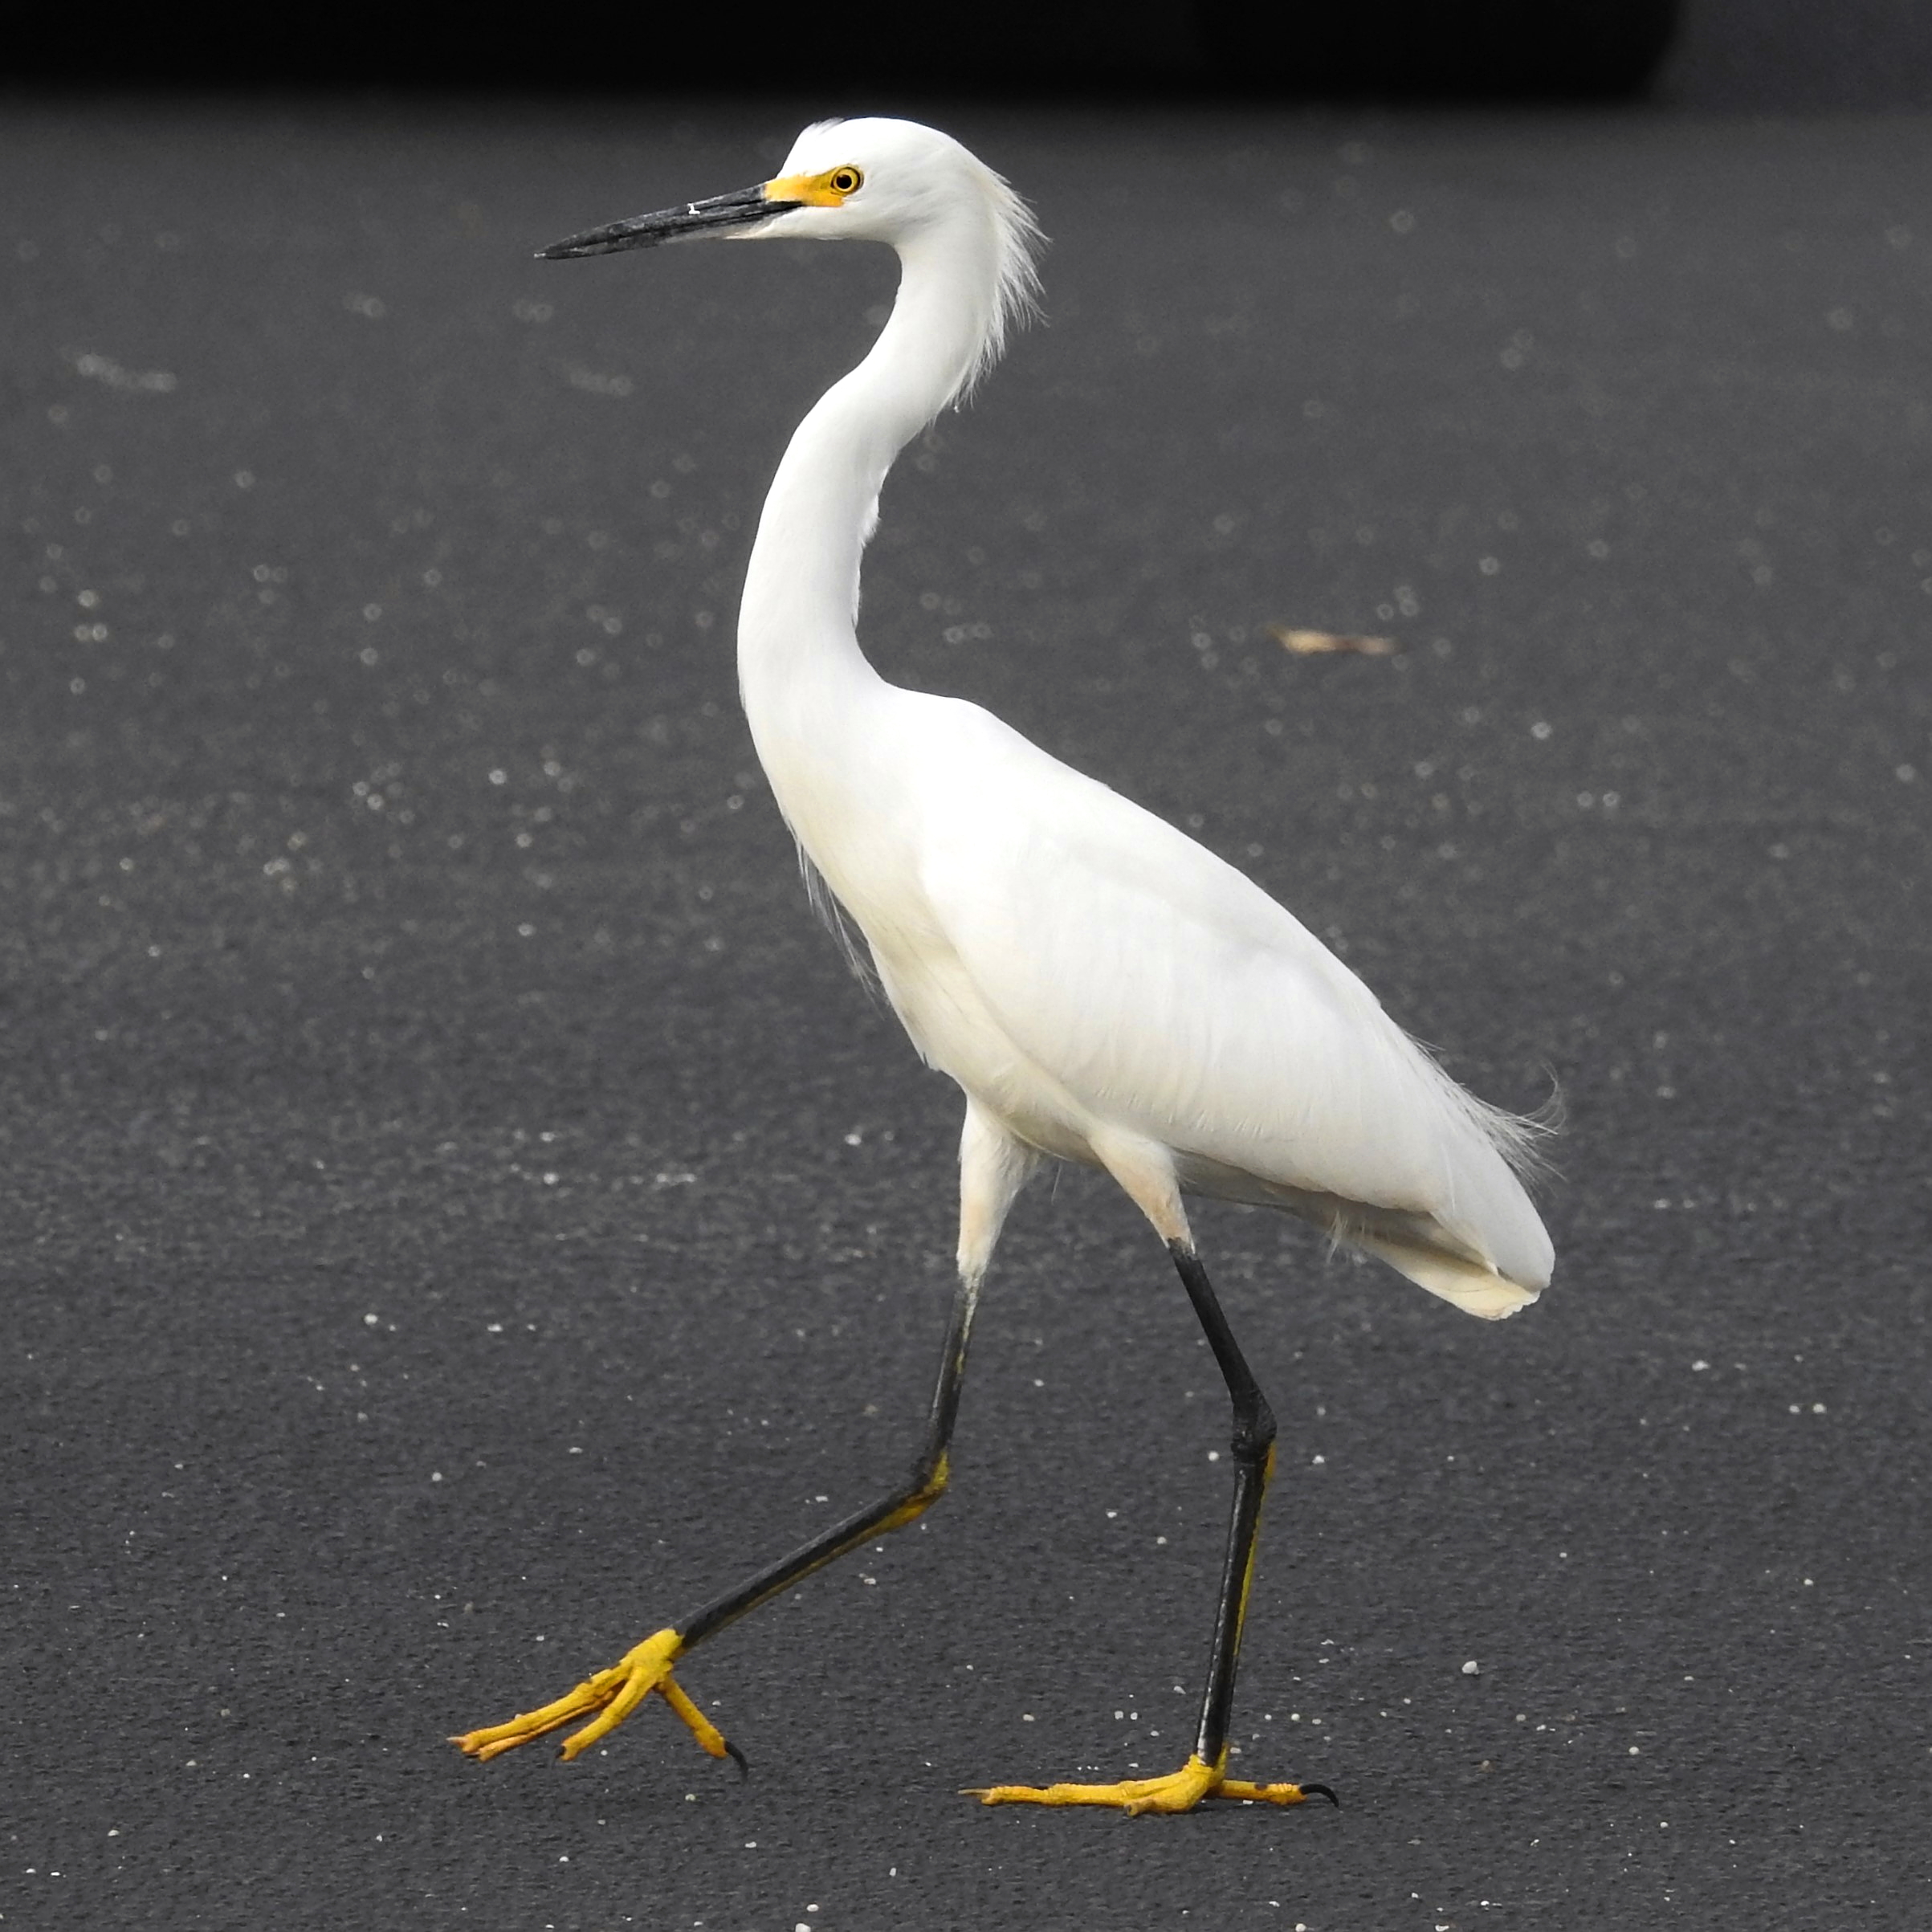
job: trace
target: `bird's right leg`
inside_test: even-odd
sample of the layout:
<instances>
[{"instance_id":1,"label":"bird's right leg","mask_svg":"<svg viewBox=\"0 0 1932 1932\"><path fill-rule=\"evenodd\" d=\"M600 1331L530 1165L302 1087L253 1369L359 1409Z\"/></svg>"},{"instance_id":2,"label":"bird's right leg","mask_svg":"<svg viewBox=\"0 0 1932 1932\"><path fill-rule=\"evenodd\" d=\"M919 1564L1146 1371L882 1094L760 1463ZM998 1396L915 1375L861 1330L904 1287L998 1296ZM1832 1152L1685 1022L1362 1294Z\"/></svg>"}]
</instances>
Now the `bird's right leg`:
<instances>
[{"instance_id":1,"label":"bird's right leg","mask_svg":"<svg viewBox=\"0 0 1932 1932\"><path fill-rule=\"evenodd\" d=\"M1274 1468L1276 1424L1269 1404L1236 1341L1195 1247L1168 1157L1162 1149L1122 1138L1095 1150L1165 1240L1229 1392L1235 1490L1195 1752L1179 1770L1163 1776L1101 1784L1059 1783L1046 1786L1000 1785L973 1791L985 1804L1107 1806L1134 1812L1189 1811L1209 1798L1294 1805L1317 1793L1336 1801L1327 1786L1290 1783L1257 1783L1226 1777L1231 1715L1243 1623L1253 1582L1262 1502Z\"/></svg>"},{"instance_id":2,"label":"bird's right leg","mask_svg":"<svg viewBox=\"0 0 1932 1932\"><path fill-rule=\"evenodd\" d=\"M671 1676L672 1665L694 1646L867 1540L915 1521L944 1492L949 1476L949 1450L980 1287L1008 1211L1037 1158L970 1102L961 1146L961 1203L959 1282L920 1454L905 1482L681 1620L644 1639L615 1665L580 1684L560 1699L501 1723L451 1738L468 1755L486 1760L585 1717L590 1720L565 1741L560 1755L568 1760L605 1737L654 1690L666 1700L711 1755L744 1759L694 1706Z\"/></svg>"}]
</instances>

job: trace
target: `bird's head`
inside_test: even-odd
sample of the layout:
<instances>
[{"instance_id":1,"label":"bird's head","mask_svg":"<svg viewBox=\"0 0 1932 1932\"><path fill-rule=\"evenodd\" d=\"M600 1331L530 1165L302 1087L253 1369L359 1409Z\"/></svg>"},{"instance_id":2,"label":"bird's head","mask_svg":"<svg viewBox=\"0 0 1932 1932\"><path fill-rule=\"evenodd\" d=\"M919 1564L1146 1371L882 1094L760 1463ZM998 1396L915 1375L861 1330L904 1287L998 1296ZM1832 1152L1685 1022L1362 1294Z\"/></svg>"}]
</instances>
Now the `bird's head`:
<instances>
[{"instance_id":1,"label":"bird's head","mask_svg":"<svg viewBox=\"0 0 1932 1932\"><path fill-rule=\"evenodd\" d=\"M542 259L569 259L705 237L748 239L776 234L796 238L905 240L957 206L984 199L988 185L1004 186L952 137L913 123L887 118L818 123L801 132L777 175L757 185L585 231L538 251Z\"/></svg>"},{"instance_id":2,"label":"bird's head","mask_svg":"<svg viewBox=\"0 0 1932 1932\"><path fill-rule=\"evenodd\" d=\"M802 132L776 176L755 186L584 231L538 251L541 259L566 259L703 238L871 240L968 266L970 288L952 393L963 393L997 356L1009 325L1033 312L1038 284L1033 260L1041 238L1029 210L1005 182L952 137L916 124L894 119L870 118L816 124Z\"/></svg>"},{"instance_id":3,"label":"bird's head","mask_svg":"<svg viewBox=\"0 0 1932 1932\"><path fill-rule=\"evenodd\" d=\"M1031 235L1031 221L1005 184L953 137L917 124L894 119L870 118L818 123L802 132L776 176L756 185L586 230L538 251L542 259L569 259L706 237L734 238L866 239L902 246L947 221L990 214Z\"/></svg>"}]
</instances>

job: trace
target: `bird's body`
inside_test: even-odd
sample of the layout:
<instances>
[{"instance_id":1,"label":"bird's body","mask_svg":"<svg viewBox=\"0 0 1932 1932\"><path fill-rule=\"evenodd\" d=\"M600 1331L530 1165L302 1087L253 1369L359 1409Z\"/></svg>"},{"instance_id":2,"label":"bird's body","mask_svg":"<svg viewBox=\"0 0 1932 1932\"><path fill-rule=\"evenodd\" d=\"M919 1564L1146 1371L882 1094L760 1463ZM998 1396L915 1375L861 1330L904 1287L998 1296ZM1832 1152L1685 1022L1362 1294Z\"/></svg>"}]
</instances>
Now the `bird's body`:
<instances>
[{"instance_id":1,"label":"bird's body","mask_svg":"<svg viewBox=\"0 0 1932 1932\"><path fill-rule=\"evenodd\" d=\"M988 365L1031 288L1031 219L1005 185L950 137L900 121L857 121L807 129L778 179L760 189L577 237L548 254L586 254L709 231L881 239L899 249L903 272L895 311L869 356L818 401L793 437L769 493L748 567L738 641L741 694L760 759L804 856L862 935L886 994L920 1054L962 1088L960 1289L926 1453L912 1483L631 1654L629 1689L593 1679L579 1698L463 1741L483 1755L605 1705L577 1748L654 1686L677 1702L670 1659L824 1561L918 1513L939 1494L978 1286L1018 1188L1044 1157L1078 1160L1113 1174L1167 1241L1228 1381L1235 1414L1236 1508L1198 1751L1173 1779L1103 1787L995 1787L992 1798L1178 1810L1217 1792L1294 1802L1301 1787L1237 1787L1224 1778L1228 1707L1274 1425L1201 1271L1180 1196L1185 1192L1288 1209L1474 1314L1501 1317L1534 1298L1550 1278L1551 1244L1517 1176L1526 1125L1468 1096L1388 1017L1361 980L1260 887L1176 829L1054 758L976 705L893 687L864 658L855 631L860 559L896 453Z\"/></svg>"},{"instance_id":2,"label":"bird's body","mask_svg":"<svg viewBox=\"0 0 1932 1932\"><path fill-rule=\"evenodd\" d=\"M1510 1313L1547 1282L1550 1244L1507 1160L1520 1130L1449 1082L1333 953L1253 882L1174 827L1054 759L977 706L892 687L863 658L854 630L859 557L891 459L968 381L1001 330L1029 231L1005 187L948 137L894 122L812 129L801 142L831 156L886 145L951 161L963 187L943 228L906 248L899 301L870 356L823 397L801 426L773 482L749 565L740 634L740 689L761 763L803 851L866 938L885 991L916 1045L1025 1150L1111 1168L1107 1149L1129 1138L1192 1192L1288 1209L1385 1257L1424 1286L1482 1315Z\"/></svg>"},{"instance_id":3,"label":"bird's body","mask_svg":"<svg viewBox=\"0 0 1932 1932\"><path fill-rule=\"evenodd\" d=\"M1385 1257L1431 1290L1483 1315L1510 1312L1547 1281L1548 1239L1504 1156L1511 1124L1469 1100L1386 1014L1363 983L1295 919L1245 876L1161 819L1058 761L977 706L895 689L882 681L849 715L869 732L866 752L778 797L806 853L865 936L885 992L917 1048L1028 1151L1107 1168L1107 1150L1125 1138L1166 1156L1184 1192L1287 1209Z\"/></svg>"}]
</instances>

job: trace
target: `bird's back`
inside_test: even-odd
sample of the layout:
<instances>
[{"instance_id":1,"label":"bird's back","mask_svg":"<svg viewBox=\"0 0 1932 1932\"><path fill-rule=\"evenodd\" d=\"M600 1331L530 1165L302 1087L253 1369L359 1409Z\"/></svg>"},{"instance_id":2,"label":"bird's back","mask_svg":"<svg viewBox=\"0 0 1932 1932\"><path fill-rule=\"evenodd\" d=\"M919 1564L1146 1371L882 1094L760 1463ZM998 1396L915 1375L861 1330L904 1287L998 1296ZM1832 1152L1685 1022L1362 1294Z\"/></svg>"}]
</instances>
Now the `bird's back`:
<instances>
[{"instance_id":1,"label":"bird's back","mask_svg":"<svg viewBox=\"0 0 1932 1932\"><path fill-rule=\"evenodd\" d=\"M923 917L890 934L867 929L887 990L921 1049L1021 1135L1052 1152L1081 1156L1083 1128L1098 1122L1171 1149L1182 1184L1197 1192L1284 1207L1386 1259L1425 1286L1481 1314L1506 1314L1532 1298L1549 1278L1551 1244L1512 1167L1524 1147L1522 1125L1466 1094L1389 1018L1363 984L1291 915L1245 877L1165 821L1053 758L976 706L895 692L891 814L919 882Z\"/></svg>"}]
</instances>

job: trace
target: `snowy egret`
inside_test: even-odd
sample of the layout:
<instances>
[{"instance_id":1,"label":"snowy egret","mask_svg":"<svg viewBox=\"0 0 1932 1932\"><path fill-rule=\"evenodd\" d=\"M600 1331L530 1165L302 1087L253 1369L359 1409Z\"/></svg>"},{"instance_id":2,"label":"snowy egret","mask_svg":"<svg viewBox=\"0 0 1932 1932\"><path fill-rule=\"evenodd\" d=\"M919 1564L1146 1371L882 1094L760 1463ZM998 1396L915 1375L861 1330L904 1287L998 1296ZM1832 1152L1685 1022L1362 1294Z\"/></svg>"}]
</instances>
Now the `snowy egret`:
<instances>
[{"instance_id":1,"label":"snowy egret","mask_svg":"<svg viewBox=\"0 0 1932 1932\"><path fill-rule=\"evenodd\" d=\"M1245 1783L1225 1777L1236 1667L1277 1426L1202 1267L1182 1200L1185 1192L1287 1209L1473 1314L1498 1319L1532 1301L1550 1278L1551 1245L1521 1184L1531 1125L1469 1096L1392 1021L1357 977L1256 884L1167 823L1054 759L976 705L895 687L867 662L855 635L860 565L884 479L900 449L986 370L1034 296L1034 222L1008 185L950 137L903 121L870 118L808 128L776 177L758 186L582 233L541 252L562 259L704 236L876 240L896 248L903 268L895 308L870 353L808 413L776 470L749 560L738 637L741 694L760 759L805 860L863 936L885 993L922 1056L964 1090L957 1290L923 1449L906 1482L546 1706L453 1740L479 1759L587 1718L562 1748L569 1759L606 1735L654 1690L715 1756L732 1749L676 1683L672 1666L699 1643L838 1556L920 1515L947 1486L950 1441L979 1290L1008 1211L1030 1172L1050 1156L1109 1172L1164 1239L1225 1382L1233 1410L1233 1502L1194 1753L1171 1775L1100 1785L992 1786L983 1800L1181 1812L1212 1796L1298 1804L1323 1785Z\"/></svg>"}]
</instances>

